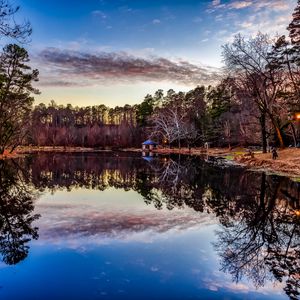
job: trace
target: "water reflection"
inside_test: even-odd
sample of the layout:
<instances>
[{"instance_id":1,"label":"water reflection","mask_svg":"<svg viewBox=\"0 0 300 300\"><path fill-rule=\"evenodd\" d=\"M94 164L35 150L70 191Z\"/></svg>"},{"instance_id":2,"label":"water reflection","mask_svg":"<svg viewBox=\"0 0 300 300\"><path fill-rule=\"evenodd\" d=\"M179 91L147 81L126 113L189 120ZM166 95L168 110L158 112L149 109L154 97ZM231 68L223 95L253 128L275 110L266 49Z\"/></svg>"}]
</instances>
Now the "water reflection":
<instances>
[{"instance_id":1,"label":"water reflection","mask_svg":"<svg viewBox=\"0 0 300 300\"><path fill-rule=\"evenodd\" d=\"M34 194L30 186L41 192L49 190L53 193L63 190L71 191L80 188L104 191L111 187L139 193L143 197L145 204L161 211L165 209L169 210L180 209L183 213L187 210L197 211L199 216L209 214L217 218L221 226L217 233L217 242L213 245L221 260L221 267L223 271L231 274L234 281L238 282L245 277L252 281L257 288L263 286L268 282L283 282L285 293L292 299L298 299L300 284L300 246L299 242L300 232L300 184L284 177L268 176L263 173L248 172L240 168L223 166L218 163L212 163L192 157L163 157L144 160L138 155L129 156L124 153L85 155L41 154L28 159L14 161L30 172L30 178L14 166L2 163L0 172L1 188L0 204L1 226L0 250L6 263L13 264L25 258L28 252L27 244L30 238L37 238L37 228L32 227L32 222L39 216L32 214ZM143 231L147 228L159 227L163 231L178 224L182 226L190 222L195 223L196 219L187 218L177 215L172 222L164 224L153 214L143 218L133 213L116 217L112 211L97 213L89 224L85 223L85 212L80 214L69 227L55 227L47 233L52 236L70 233L90 233L94 238L98 233L112 233L128 231Z\"/></svg>"},{"instance_id":2,"label":"water reflection","mask_svg":"<svg viewBox=\"0 0 300 300\"><path fill-rule=\"evenodd\" d=\"M26 258L28 254L29 248L28 244L31 239L38 239L38 229L31 224L39 217L37 214L33 214L34 205L33 204L34 195L35 195L24 181L25 175L22 171L22 168L13 161L6 162L0 160L0 252L5 263L11 265L16 264Z\"/></svg>"}]
</instances>

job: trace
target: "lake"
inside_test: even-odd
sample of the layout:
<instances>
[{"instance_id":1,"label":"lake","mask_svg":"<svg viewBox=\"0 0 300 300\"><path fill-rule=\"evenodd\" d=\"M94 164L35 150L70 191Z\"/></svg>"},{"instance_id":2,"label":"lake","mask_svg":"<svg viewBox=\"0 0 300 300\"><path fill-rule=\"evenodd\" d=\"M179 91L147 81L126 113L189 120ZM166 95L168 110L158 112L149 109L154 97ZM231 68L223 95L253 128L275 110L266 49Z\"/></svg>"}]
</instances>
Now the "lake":
<instances>
[{"instance_id":1,"label":"lake","mask_svg":"<svg viewBox=\"0 0 300 300\"><path fill-rule=\"evenodd\" d=\"M0 299L20 299L24 300L47 299L209 299L297 299L300 286L300 183L284 177L249 171L237 166L224 164L221 160L183 156L142 157L138 154L128 154L121 152L77 154L42 153L12 160L0 161Z\"/></svg>"}]
</instances>

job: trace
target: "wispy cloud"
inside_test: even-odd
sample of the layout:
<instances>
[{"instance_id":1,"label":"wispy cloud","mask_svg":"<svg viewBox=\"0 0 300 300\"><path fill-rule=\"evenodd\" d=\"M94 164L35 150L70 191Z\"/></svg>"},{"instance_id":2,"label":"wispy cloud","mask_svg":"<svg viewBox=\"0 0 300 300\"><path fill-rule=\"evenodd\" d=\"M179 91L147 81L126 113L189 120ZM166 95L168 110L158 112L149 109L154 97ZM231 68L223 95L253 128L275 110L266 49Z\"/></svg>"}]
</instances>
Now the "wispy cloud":
<instances>
[{"instance_id":1,"label":"wispy cloud","mask_svg":"<svg viewBox=\"0 0 300 300\"><path fill-rule=\"evenodd\" d=\"M220 30L215 32L214 38L220 41L225 42L231 41L234 35L240 33L246 36L253 36L259 31L272 35L281 34L285 34L287 33L286 29L291 19L292 12L296 4L294 0L244 0L240 1L236 0L232 0L228 2L222 1L213 1L207 10L215 20L224 25Z\"/></svg>"},{"instance_id":2,"label":"wispy cloud","mask_svg":"<svg viewBox=\"0 0 300 300\"><path fill-rule=\"evenodd\" d=\"M234 1L229 4L228 3L228 8L233 9L242 9L247 7L252 6L254 5L254 1L250 1L252 0L248 1Z\"/></svg>"},{"instance_id":3,"label":"wispy cloud","mask_svg":"<svg viewBox=\"0 0 300 300\"><path fill-rule=\"evenodd\" d=\"M227 3L223 3L219 0L214 0L211 4L210 12L212 12L216 10L217 9L230 9L239 10L248 8L252 8L256 10L258 10L266 8L270 10L279 11L289 10L289 1L290 3L293 1L285 0L232 0ZM295 2L294 5L295 7Z\"/></svg>"},{"instance_id":4,"label":"wispy cloud","mask_svg":"<svg viewBox=\"0 0 300 300\"><path fill-rule=\"evenodd\" d=\"M220 5L221 1L219 0L213 0L212 3L213 6L216 6Z\"/></svg>"},{"instance_id":5,"label":"wispy cloud","mask_svg":"<svg viewBox=\"0 0 300 300\"><path fill-rule=\"evenodd\" d=\"M63 50L56 48L47 48L39 53L37 58L41 71L41 85L64 86L81 85L86 86L106 83L107 84L122 83L147 82L159 82L163 81L174 82L188 85L207 84L214 83L218 77L218 70L203 66L196 65L184 60L171 60L166 58L153 56L145 57L140 57L124 52L103 52L91 53L73 50ZM67 78L62 81L61 78Z\"/></svg>"},{"instance_id":6,"label":"wispy cloud","mask_svg":"<svg viewBox=\"0 0 300 300\"><path fill-rule=\"evenodd\" d=\"M107 19L107 16L103 11L99 10L93 10L91 14L96 17L98 17L102 19Z\"/></svg>"},{"instance_id":7,"label":"wispy cloud","mask_svg":"<svg viewBox=\"0 0 300 300\"><path fill-rule=\"evenodd\" d=\"M160 24L161 22L161 20L157 19L153 19L152 22L154 25Z\"/></svg>"}]
</instances>

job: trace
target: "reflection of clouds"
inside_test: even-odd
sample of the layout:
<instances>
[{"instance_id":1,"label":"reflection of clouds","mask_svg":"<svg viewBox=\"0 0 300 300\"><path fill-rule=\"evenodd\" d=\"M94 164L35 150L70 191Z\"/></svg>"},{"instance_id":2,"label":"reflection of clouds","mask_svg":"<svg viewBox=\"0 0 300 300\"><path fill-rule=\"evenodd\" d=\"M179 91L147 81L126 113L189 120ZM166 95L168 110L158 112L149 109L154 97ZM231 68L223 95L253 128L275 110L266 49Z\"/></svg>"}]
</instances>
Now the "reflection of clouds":
<instances>
[{"instance_id":1,"label":"reflection of clouds","mask_svg":"<svg viewBox=\"0 0 300 300\"><path fill-rule=\"evenodd\" d=\"M113 209L110 211L103 207L74 206L68 205L39 205L38 211L42 216L38 223L40 237L39 242L45 242L55 244L66 244L70 247L79 248L87 244L102 244L109 243L113 240L126 241L138 241L148 243L157 237L161 237L170 234L177 234L184 231L215 223L215 219L208 215L204 214L200 215L196 214L191 211L161 211L147 210Z\"/></svg>"},{"instance_id":2,"label":"reflection of clouds","mask_svg":"<svg viewBox=\"0 0 300 300\"><path fill-rule=\"evenodd\" d=\"M277 295L282 295L282 290L285 284L276 282L276 283L269 282L265 286L257 288L249 283L250 282L245 283L241 282L237 283L233 282L230 278L224 276L223 272L218 271L213 273L213 278L201 278L201 282L203 282L205 287L206 288L212 291L218 291L224 289L237 294L244 293L260 293L264 295L268 295L270 294L274 295L279 294ZM197 275L194 271L193 273ZM201 273L198 274L201 275Z\"/></svg>"}]
</instances>

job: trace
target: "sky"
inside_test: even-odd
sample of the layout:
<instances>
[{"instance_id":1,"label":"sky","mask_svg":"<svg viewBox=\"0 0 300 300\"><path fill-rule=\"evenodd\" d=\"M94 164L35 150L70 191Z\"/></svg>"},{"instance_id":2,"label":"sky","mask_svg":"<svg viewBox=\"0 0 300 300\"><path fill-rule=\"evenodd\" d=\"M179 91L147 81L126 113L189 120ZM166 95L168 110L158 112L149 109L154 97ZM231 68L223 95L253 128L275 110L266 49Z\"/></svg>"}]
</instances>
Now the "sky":
<instances>
[{"instance_id":1,"label":"sky","mask_svg":"<svg viewBox=\"0 0 300 300\"><path fill-rule=\"evenodd\" d=\"M278 34L287 34L286 28L290 21L293 10L296 6L298 0L151 0L51 0L46 1L34 0L14 0L13 3L22 6L17 17L31 21L33 29L30 43L25 45L30 54L32 66L40 70L40 80L37 86L42 93L36 97L36 103L48 103L53 100L60 104L68 104L82 106L103 104L111 106L140 103L146 94L153 93L158 89L170 89L186 91L203 84L207 85L217 83L222 65L221 46L231 41L235 34L240 33L246 36L252 36L259 31L273 35Z\"/></svg>"}]
</instances>

